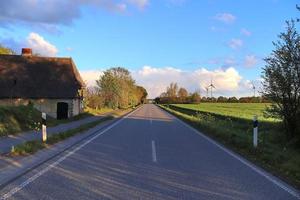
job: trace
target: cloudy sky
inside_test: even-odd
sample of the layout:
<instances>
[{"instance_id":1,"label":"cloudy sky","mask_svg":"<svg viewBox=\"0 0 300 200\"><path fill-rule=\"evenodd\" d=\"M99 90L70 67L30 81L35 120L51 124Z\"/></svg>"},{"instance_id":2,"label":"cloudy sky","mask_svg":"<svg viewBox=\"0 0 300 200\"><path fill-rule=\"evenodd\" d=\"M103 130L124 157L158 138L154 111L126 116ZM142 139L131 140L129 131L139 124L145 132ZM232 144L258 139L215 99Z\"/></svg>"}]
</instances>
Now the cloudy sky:
<instances>
[{"instance_id":1,"label":"cloudy sky","mask_svg":"<svg viewBox=\"0 0 300 200\"><path fill-rule=\"evenodd\" d=\"M138 83L147 89L151 97L159 96L170 82L177 82L191 91L199 91L206 96L205 88L212 79L216 87L215 95L234 96L252 95L251 87L251 80L259 88L261 77L261 69L264 65L263 58L269 55L273 48L272 41L277 40L277 35L285 29L285 20L300 16L300 12L296 10L297 0L182 0L12 0L0 2L0 43L12 48L19 53L22 47L31 47L35 53L48 56L72 57L77 65L83 77L92 86L103 70L116 66L122 66L128 68Z\"/></svg>"}]
</instances>

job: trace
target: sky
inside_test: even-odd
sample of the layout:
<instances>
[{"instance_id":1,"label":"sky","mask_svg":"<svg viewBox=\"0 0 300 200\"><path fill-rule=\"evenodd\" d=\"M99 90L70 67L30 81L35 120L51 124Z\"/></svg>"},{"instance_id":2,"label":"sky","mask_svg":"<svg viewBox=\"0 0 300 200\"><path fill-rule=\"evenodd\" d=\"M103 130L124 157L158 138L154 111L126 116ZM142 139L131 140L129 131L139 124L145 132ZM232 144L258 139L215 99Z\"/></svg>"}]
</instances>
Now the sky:
<instances>
[{"instance_id":1,"label":"sky","mask_svg":"<svg viewBox=\"0 0 300 200\"><path fill-rule=\"evenodd\" d=\"M274 48L272 41L278 40L278 33L285 31L285 21L299 17L300 13L296 8L296 4L300 4L299 0L153 0L11 0L0 2L0 43L15 50L19 54L22 47L30 47L34 52L43 56L72 57L88 86L93 86L104 70L119 66L129 69L136 83L146 88L150 98L158 97L171 82L177 82L180 87L185 87L191 92L199 91L202 96L206 96L206 88L212 81L216 88L213 92L214 96L253 96L252 83L260 90L262 70L265 64L263 59L270 55Z\"/></svg>"}]
</instances>

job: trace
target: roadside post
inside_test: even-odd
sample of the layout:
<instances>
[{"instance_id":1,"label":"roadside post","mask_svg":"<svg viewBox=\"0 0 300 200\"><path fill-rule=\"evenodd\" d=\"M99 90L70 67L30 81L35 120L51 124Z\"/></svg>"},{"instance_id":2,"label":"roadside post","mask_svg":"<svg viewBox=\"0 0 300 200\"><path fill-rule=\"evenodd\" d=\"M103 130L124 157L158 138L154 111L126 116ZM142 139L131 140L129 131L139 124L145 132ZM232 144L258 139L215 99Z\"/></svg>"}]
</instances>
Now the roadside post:
<instances>
[{"instance_id":1,"label":"roadside post","mask_svg":"<svg viewBox=\"0 0 300 200\"><path fill-rule=\"evenodd\" d=\"M254 148L256 148L258 144L258 119L256 115L253 117L253 144Z\"/></svg>"},{"instance_id":2,"label":"roadside post","mask_svg":"<svg viewBox=\"0 0 300 200\"><path fill-rule=\"evenodd\" d=\"M46 113L42 113L42 141L45 142L47 141L47 134L46 119Z\"/></svg>"}]
</instances>

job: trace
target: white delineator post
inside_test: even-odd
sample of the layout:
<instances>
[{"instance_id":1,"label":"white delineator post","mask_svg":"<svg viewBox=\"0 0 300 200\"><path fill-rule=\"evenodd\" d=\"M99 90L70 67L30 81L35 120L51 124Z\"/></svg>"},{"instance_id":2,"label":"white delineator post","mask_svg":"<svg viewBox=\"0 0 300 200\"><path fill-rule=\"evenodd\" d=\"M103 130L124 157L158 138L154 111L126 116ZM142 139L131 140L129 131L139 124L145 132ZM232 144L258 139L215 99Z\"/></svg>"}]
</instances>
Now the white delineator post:
<instances>
[{"instance_id":1,"label":"white delineator post","mask_svg":"<svg viewBox=\"0 0 300 200\"><path fill-rule=\"evenodd\" d=\"M253 144L254 148L256 148L258 144L258 119L256 115L253 117Z\"/></svg>"},{"instance_id":2,"label":"white delineator post","mask_svg":"<svg viewBox=\"0 0 300 200\"><path fill-rule=\"evenodd\" d=\"M46 119L46 113L42 113L42 141L45 142L47 141L47 134Z\"/></svg>"}]
</instances>

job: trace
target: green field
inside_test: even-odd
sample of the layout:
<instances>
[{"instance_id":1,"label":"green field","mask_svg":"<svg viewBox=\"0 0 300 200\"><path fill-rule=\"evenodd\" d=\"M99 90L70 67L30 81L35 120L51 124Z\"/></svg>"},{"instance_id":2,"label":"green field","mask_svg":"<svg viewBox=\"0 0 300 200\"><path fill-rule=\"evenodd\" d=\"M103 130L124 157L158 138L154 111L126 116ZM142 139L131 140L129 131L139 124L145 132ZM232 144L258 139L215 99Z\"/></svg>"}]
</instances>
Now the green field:
<instances>
[{"instance_id":1,"label":"green field","mask_svg":"<svg viewBox=\"0 0 300 200\"><path fill-rule=\"evenodd\" d=\"M253 119L253 115L257 115L260 121L274 121L274 119L264 117L263 113L264 111L270 104L266 103L201 103L199 104L172 104L173 106L177 106L177 107L190 109L205 112L212 113L225 116L235 117L245 119Z\"/></svg>"}]
</instances>

